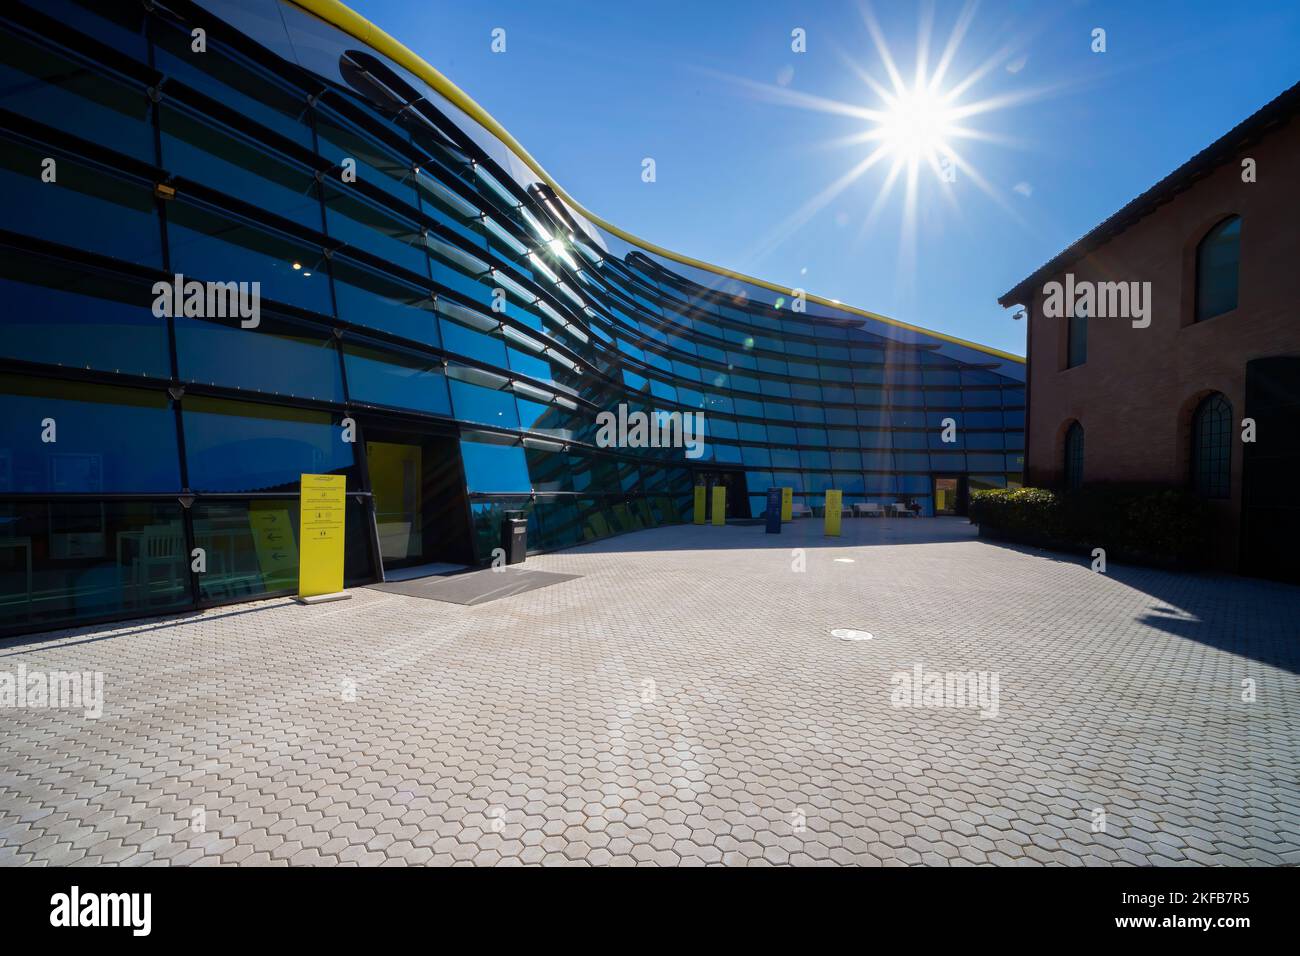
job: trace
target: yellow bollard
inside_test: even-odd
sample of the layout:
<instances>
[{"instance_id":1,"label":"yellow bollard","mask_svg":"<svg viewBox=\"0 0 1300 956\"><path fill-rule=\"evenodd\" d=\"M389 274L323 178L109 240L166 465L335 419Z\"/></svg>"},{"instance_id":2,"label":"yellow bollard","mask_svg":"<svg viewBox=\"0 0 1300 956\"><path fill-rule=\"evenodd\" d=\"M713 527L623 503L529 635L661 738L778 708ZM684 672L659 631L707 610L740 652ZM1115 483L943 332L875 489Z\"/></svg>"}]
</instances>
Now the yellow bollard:
<instances>
[{"instance_id":1,"label":"yellow bollard","mask_svg":"<svg viewBox=\"0 0 1300 956\"><path fill-rule=\"evenodd\" d=\"M841 532L842 504L842 491L833 489L826 492L825 499L824 532L825 536L839 536Z\"/></svg>"},{"instance_id":2,"label":"yellow bollard","mask_svg":"<svg viewBox=\"0 0 1300 956\"><path fill-rule=\"evenodd\" d=\"M701 525L705 524L706 501L706 488L702 485L698 485L694 487L694 503L693 524Z\"/></svg>"},{"instance_id":3,"label":"yellow bollard","mask_svg":"<svg viewBox=\"0 0 1300 956\"><path fill-rule=\"evenodd\" d=\"M716 526L720 526L725 524L726 503L726 486L718 485L713 488L712 509L712 524Z\"/></svg>"},{"instance_id":4,"label":"yellow bollard","mask_svg":"<svg viewBox=\"0 0 1300 956\"><path fill-rule=\"evenodd\" d=\"M793 488L785 487L781 489L782 494L781 501L781 521L792 521Z\"/></svg>"}]
</instances>

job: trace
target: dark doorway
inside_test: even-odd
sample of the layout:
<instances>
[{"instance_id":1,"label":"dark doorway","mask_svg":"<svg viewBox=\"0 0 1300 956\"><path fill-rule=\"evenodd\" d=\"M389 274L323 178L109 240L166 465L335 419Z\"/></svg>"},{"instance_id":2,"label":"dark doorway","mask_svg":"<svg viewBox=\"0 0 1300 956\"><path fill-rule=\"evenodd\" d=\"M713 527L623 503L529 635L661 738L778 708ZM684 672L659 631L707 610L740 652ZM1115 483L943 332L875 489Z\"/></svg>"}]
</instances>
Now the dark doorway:
<instances>
[{"instance_id":1,"label":"dark doorway","mask_svg":"<svg viewBox=\"0 0 1300 956\"><path fill-rule=\"evenodd\" d=\"M374 525L379 554L385 570L435 563L470 564L473 560L469 523L469 506L465 490L459 443L454 435L423 433L406 428L363 423L369 484L372 495Z\"/></svg>"},{"instance_id":2,"label":"dark doorway","mask_svg":"<svg viewBox=\"0 0 1300 956\"><path fill-rule=\"evenodd\" d=\"M967 511L967 482L965 476L933 476L933 506L935 516L956 515L965 515Z\"/></svg>"},{"instance_id":3,"label":"dark doorway","mask_svg":"<svg viewBox=\"0 0 1300 956\"><path fill-rule=\"evenodd\" d=\"M1300 539L1300 501L1294 493L1295 476L1300 472L1300 357L1274 357L1247 362L1244 418L1254 419L1257 441L1243 443L1241 569L1246 574L1300 583L1300 550L1295 546Z\"/></svg>"},{"instance_id":4,"label":"dark doorway","mask_svg":"<svg viewBox=\"0 0 1300 956\"><path fill-rule=\"evenodd\" d=\"M703 485L706 489L705 501L706 521L712 521L713 495L713 487L720 486L727 488L726 507L726 518L751 518L751 513L745 472L741 470L709 469L702 469L695 472L695 485Z\"/></svg>"}]
</instances>

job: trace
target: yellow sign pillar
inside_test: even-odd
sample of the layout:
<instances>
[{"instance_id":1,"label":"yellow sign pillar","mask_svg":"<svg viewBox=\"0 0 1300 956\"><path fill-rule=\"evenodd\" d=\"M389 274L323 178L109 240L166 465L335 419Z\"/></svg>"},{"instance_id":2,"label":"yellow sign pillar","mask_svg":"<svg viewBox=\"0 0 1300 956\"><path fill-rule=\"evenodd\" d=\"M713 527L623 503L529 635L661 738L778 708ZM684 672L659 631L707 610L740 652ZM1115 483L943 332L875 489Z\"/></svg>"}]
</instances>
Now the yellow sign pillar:
<instances>
[{"instance_id":1,"label":"yellow sign pillar","mask_svg":"<svg viewBox=\"0 0 1300 956\"><path fill-rule=\"evenodd\" d=\"M699 525L705 524L706 516L706 488L702 485L698 485L694 487L694 502L693 523Z\"/></svg>"},{"instance_id":2,"label":"yellow sign pillar","mask_svg":"<svg viewBox=\"0 0 1300 956\"><path fill-rule=\"evenodd\" d=\"M301 481L299 544L300 548L299 577L299 597L303 599L337 595L342 596L343 585L346 494L346 477L341 475L322 475L302 474Z\"/></svg>"},{"instance_id":3,"label":"yellow sign pillar","mask_svg":"<svg viewBox=\"0 0 1300 956\"><path fill-rule=\"evenodd\" d=\"M716 526L720 526L725 524L726 503L726 486L718 485L713 487L712 502L712 524Z\"/></svg>"},{"instance_id":4,"label":"yellow sign pillar","mask_svg":"<svg viewBox=\"0 0 1300 956\"><path fill-rule=\"evenodd\" d=\"M828 536L839 536L841 532L842 506L842 490L831 490L826 491L825 500L824 534Z\"/></svg>"},{"instance_id":5,"label":"yellow sign pillar","mask_svg":"<svg viewBox=\"0 0 1300 956\"><path fill-rule=\"evenodd\" d=\"M792 487L783 487L781 490L781 521L792 521L793 490Z\"/></svg>"}]
</instances>

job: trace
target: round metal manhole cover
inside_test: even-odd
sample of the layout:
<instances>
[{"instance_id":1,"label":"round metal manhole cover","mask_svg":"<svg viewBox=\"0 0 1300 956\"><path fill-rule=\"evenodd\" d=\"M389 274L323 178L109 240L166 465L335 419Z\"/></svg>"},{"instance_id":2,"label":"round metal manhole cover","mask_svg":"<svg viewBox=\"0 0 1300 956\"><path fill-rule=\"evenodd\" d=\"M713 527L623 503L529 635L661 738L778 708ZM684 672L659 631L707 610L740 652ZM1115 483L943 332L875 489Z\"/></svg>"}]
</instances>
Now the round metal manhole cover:
<instances>
[{"instance_id":1,"label":"round metal manhole cover","mask_svg":"<svg viewBox=\"0 0 1300 956\"><path fill-rule=\"evenodd\" d=\"M831 635L841 640L852 641L863 641L873 639L873 635L868 632L859 630L843 628L836 628L831 630Z\"/></svg>"}]
</instances>

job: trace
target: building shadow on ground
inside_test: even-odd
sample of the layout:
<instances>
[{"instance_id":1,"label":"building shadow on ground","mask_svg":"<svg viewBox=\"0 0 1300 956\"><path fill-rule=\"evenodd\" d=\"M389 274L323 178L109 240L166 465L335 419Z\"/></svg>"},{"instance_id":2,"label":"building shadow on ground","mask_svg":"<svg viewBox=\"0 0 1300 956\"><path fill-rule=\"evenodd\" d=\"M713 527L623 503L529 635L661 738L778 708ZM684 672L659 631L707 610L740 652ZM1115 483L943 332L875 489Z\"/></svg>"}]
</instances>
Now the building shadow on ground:
<instances>
[{"instance_id":1,"label":"building shadow on ground","mask_svg":"<svg viewBox=\"0 0 1300 956\"><path fill-rule=\"evenodd\" d=\"M1178 571L1108 562L1106 577L1151 598L1147 610L1135 619L1139 624L1293 673L1300 673L1300 586L1224 573ZM988 545L1090 569L1091 557L984 539L979 540Z\"/></svg>"},{"instance_id":2,"label":"building shadow on ground","mask_svg":"<svg viewBox=\"0 0 1300 956\"><path fill-rule=\"evenodd\" d=\"M768 534L763 524L732 522L723 527L690 524L665 526L622 534L562 549L561 553L641 553L678 551L779 549L796 547L829 549L883 545L894 546L971 541L978 540L976 529L965 518L953 517L925 518L847 518L842 521L840 536L825 536L823 520L819 517L797 519L783 524L781 534Z\"/></svg>"}]
</instances>

